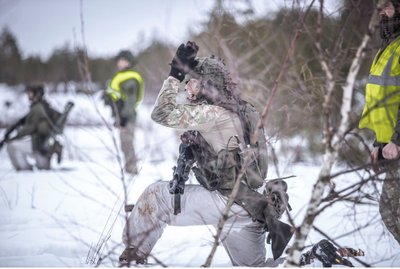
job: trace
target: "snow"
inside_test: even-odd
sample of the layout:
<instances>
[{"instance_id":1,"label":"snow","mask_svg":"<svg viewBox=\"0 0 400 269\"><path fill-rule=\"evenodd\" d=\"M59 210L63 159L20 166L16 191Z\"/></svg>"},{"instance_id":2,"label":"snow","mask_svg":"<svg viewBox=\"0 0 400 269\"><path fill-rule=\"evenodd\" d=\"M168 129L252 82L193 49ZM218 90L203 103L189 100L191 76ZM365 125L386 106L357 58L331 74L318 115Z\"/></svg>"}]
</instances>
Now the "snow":
<instances>
[{"instance_id":1,"label":"snow","mask_svg":"<svg viewBox=\"0 0 400 269\"><path fill-rule=\"evenodd\" d=\"M118 132L113 128L107 128L106 123L111 124L110 111L102 104L100 95L90 97L80 94L56 94L47 96L50 103L61 110L66 101L73 100L75 105L62 138L64 143L64 157L62 163L58 164L53 160L53 171L15 172L4 148L0 151L0 267L93 267L98 258L93 252L101 247L101 254L106 256L99 265L107 267L117 266L117 258L124 248L121 239L125 216L123 208L123 189L120 166L117 159L118 154L114 142L118 140ZM349 203L340 203L329 207L316 219L315 226L342 245L364 250L367 256L359 258L364 262L383 267L400 266L400 247L385 228L380 218L376 201L371 200L372 205L354 207ZM138 176L123 175L129 187L129 202L134 203L146 186L158 180L169 180L177 156L178 142L177 132L153 123L150 119L151 106L142 105L140 109L135 141L140 171ZM180 267L199 267L204 263L211 249L215 229L209 226L191 226L187 227L167 227L151 254L167 266ZM286 180L289 186L290 203L293 209L290 213L297 225L301 221L314 184L319 171L318 165L305 163L294 164L288 161L292 158L286 153L280 160L280 176L296 175ZM4 86L0 86L0 123L12 122L25 113L27 102L23 94L13 91ZM232 266L223 248L219 247L212 264L215 268ZM339 186L346 186L358 180L359 174L347 174L334 181ZM323 236L313 230L307 241L308 245L318 242ZM277 176L275 169L271 168L267 177L271 179ZM343 237L339 236L366 225L366 227ZM272 257L269 245L266 245L268 257ZM363 266L352 258L353 265ZM10 106L4 106L7 100L14 104ZM312 266L322 266L317 261ZM372 185L363 190L371 191ZM337 172L344 168L336 167ZM378 183L377 190L382 187ZM0 137L4 130L0 131Z\"/></svg>"}]
</instances>

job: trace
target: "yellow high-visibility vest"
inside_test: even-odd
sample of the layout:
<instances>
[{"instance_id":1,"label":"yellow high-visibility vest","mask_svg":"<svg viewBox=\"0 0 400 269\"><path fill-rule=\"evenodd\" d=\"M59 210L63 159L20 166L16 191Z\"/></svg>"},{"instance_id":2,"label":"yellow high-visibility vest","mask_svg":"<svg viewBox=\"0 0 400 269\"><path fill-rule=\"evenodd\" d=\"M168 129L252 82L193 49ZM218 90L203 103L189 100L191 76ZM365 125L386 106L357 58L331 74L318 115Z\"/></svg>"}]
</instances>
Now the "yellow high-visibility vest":
<instances>
[{"instance_id":1,"label":"yellow high-visibility vest","mask_svg":"<svg viewBox=\"0 0 400 269\"><path fill-rule=\"evenodd\" d=\"M359 123L359 128L367 128L374 131L378 142L385 143L389 143L394 132L394 128L397 121L400 102L400 38L398 38L390 43L383 51L379 51L376 56L371 67L366 87L366 101L360 122Z\"/></svg>"},{"instance_id":2,"label":"yellow high-visibility vest","mask_svg":"<svg viewBox=\"0 0 400 269\"><path fill-rule=\"evenodd\" d=\"M137 97L137 100L135 104L135 110L139 106L143 99L144 91L144 85L142 76L137 72L133 70L125 70L123 71L117 72L112 79L109 84L109 86L106 90L107 95L115 102L121 99L124 101L126 100L127 96L126 94L121 87L121 84L125 82L126 80L133 79L137 81L139 86Z\"/></svg>"}]
</instances>

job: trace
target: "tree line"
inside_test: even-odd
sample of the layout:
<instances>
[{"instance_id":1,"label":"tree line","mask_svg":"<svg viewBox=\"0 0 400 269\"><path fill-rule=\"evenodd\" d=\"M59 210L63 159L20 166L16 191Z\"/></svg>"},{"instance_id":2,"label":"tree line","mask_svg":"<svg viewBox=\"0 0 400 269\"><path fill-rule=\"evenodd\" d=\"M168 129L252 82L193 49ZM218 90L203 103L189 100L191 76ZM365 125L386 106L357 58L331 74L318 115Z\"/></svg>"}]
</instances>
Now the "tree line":
<instances>
[{"instance_id":1,"label":"tree line","mask_svg":"<svg viewBox=\"0 0 400 269\"><path fill-rule=\"evenodd\" d=\"M308 146L312 152L323 151L318 143L312 142L320 140L322 127L321 113L325 95L327 77L319 62L323 57L334 72L335 89L332 93L333 101L329 108L331 115L329 120L336 124L340 118L339 111L342 96L340 88L345 81L348 68L362 37L368 30L368 20L374 10L375 0L343 0L339 10L332 14L324 13L323 24L317 29L320 11L316 8L307 11L298 6L287 7L261 17L256 17L254 9L248 1L244 1L246 8L233 8L224 1L217 1L203 25L200 33L191 35L188 39L196 41L200 47L199 56L207 56L211 54L222 57L230 70L233 79L241 90L243 98L251 102L261 111L265 102L270 94L276 78L286 55L292 37L300 18L307 12L294 54L290 59L288 71L280 84L272 106L272 113L265 119L270 137L290 137L300 134L310 142ZM16 39L9 29L4 28L0 37L0 82L12 85L30 83L40 81L55 85L72 81L79 83L87 79L82 73L81 66L86 55L85 48L74 48L66 45L53 51L48 59L44 60L37 56L30 56L23 58ZM137 54L138 62L136 68L144 77L146 93L144 102L153 103L162 84L169 71L169 64L175 52L177 45L172 45L154 38L153 42ZM98 85L97 89L102 89L115 71L115 63L113 57L87 57L87 63L91 80ZM357 77L360 82L366 77L373 56L379 45L377 37L366 47L364 62ZM364 91L364 84L358 83L355 90L354 104L356 108L362 106ZM350 119L356 121L358 116L356 110Z\"/></svg>"}]
</instances>

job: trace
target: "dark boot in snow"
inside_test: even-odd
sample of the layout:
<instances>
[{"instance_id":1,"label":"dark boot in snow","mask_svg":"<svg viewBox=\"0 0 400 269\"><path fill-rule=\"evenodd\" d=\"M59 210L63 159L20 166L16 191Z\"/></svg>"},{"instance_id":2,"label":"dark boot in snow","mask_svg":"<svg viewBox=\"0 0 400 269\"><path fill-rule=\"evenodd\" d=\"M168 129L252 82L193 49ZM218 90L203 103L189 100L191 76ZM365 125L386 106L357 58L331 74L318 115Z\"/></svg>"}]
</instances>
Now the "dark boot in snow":
<instances>
[{"instance_id":1,"label":"dark boot in snow","mask_svg":"<svg viewBox=\"0 0 400 269\"><path fill-rule=\"evenodd\" d=\"M144 258L137 255L137 252L135 248L125 248L125 249L122 253L119 258L119 262L121 266L123 266L128 265L132 263L141 264L146 264L147 262L147 258Z\"/></svg>"},{"instance_id":2,"label":"dark boot in snow","mask_svg":"<svg viewBox=\"0 0 400 269\"><path fill-rule=\"evenodd\" d=\"M134 162L130 162L126 164L125 168L127 173L129 173L133 175L137 175L138 173L137 166L136 168L136 163Z\"/></svg>"}]
</instances>

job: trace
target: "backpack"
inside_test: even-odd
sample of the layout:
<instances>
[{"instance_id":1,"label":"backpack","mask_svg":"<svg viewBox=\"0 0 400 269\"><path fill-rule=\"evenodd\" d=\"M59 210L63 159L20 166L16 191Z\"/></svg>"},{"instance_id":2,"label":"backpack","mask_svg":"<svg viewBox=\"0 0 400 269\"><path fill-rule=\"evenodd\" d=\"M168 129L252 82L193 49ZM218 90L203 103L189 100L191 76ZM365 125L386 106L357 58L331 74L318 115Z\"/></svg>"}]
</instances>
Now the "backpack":
<instances>
[{"instance_id":1,"label":"backpack","mask_svg":"<svg viewBox=\"0 0 400 269\"><path fill-rule=\"evenodd\" d=\"M242 101L239 105L239 116L243 131L244 141L240 141L237 136L231 138L238 138L238 143L242 145L240 149L230 150L227 148L216 153L198 131L186 131L187 135L191 137L196 149L193 154L195 157L198 168L194 167L192 169L197 179L203 186L212 191L218 189L232 189L236 178L241 167L245 167L245 173L244 180L250 189L256 189L262 186L266 177L268 168L267 161L268 152L263 128L261 128L257 139L255 143L250 142L251 135L255 132L260 117L256 109L249 103ZM247 156L251 157L248 159L244 158Z\"/></svg>"},{"instance_id":2,"label":"backpack","mask_svg":"<svg viewBox=\"0 0 400 269\"><path fill-rule=\"evenodd\" d=\"M62 134L67 118L70 112L74 105L74 103L70 101L65 105L64 110L62 113L52 108L47 102L43 102L43 105L46 113L48 117L49 124L51 125L51 129L52 135L55 135Z\"/></svg>"},{"instance_id":3,"label":"backpack","mask_svg":"<svg viewBox=\"0 0 400 269\"><path fill-rule=\"evenodd\" d=\"M244 101L242 101L240 105L240 119L242 123L244 138L246 144L246 148L242 150L242 155L249 154L250 158L247 164L243 163L244 158L241 158L242 164L245 168L246 181L248 186L253 189L260 187L263 184L267 174L268 166L267 160L268 156L268 151L264 132L264 128L260 128L256 143L251 143L251 136L255 133L260 117L258 112L254 106ZM287 183L281 179L266 181L265 189L263 195L268 199L269 213L276 216L276 218L280 218L286 209L292 210L289 201L289 197L287 193Z\"/></svg>"},{"instance_id":4,"label":"backpack","mask_svg":"<svg viewBox=\"0 0 400 269\"><path fill-rule=\"evenodd\" d=\"M245 101L241 101L239 109L239 115L242 126L244 138L245 147L242 148L241 153L241 163L242 167L245 167L245 177L247 185L254 190L263 184L267 174L268 168L268 151L265 137L264 128L260 129L256 140L253 144L251 141L251 137L255 132L258 127L258 123L260 119L260 115L253 105ZM245 156L251 157L245 164Z\"/></svg>"},{"instance_id":5,"label":"backpack","mask_svg":"<svg viewBox=\"0 0 400 269\"><path fill-rule=\"evenodd\" d=\"M43 102L43 106L48 117L48 123L50 127L50 133L48 136L44 137L40 144L39 149L41 153L50 157L51 157L54 152L57 156L57 162L60 163L62 156L62 144L58 141L57 136L62 135L63 131L67 118L70 112L74 105L74 103L70 101L65 105L63 113L59 112L51 107L47 102Z\"/></svg>"}]
</instances>

